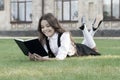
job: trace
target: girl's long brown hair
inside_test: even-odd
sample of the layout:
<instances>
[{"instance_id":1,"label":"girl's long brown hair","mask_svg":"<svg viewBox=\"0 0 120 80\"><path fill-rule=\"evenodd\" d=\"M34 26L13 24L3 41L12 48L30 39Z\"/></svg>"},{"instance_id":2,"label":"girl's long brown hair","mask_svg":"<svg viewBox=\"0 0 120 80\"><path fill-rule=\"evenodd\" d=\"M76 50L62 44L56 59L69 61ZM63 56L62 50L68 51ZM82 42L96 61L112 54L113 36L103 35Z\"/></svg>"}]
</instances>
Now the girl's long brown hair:
<instances>
[{"instance_id":1,"label":"girl's long brown hair","mask_svg":"<svg viewBox=\"0 0 120 80\"><path fill-rule=\"evenodd\" d=\"M48 13L42 16L41 17L39 20L38 29L40 42L44 44L45 42L46 37L41 30L41 21L43 20L47 20L49 24L55 31L55 32L60 33L64 33L65 31L60 25L58 20L50 13Z\"/></svg>"},{"instance_id":2,"label":"girl's long brown hair","mask_svg":"<svg viewBox=\"0 0 120 80\"><path fill-rule=\"evenodd\" d=\"M43 20L47 20L50 26L58 33L64 33L65 31L61 26L59 23L59 21L50 13L48 13L42 16L41 17L39 21L38 28L39 35L39 39L43 46L46 42L46 38L47 38L43 33L41 30L41 21ZM75 46L76 47L74 43L74 40L73 40L70 32L70 38L72 42L72 44L76 50Z\"/></svg>"}]
</instances>

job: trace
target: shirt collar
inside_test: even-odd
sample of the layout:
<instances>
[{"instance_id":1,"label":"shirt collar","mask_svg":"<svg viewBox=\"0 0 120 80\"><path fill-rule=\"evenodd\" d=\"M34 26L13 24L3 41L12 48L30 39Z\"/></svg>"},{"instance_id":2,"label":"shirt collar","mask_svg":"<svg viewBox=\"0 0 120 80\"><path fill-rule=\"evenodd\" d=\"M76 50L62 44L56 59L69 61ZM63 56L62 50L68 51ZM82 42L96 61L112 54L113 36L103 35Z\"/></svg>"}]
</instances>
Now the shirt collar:
<instances>
[{"instance_id":1,"label":"shirt collar","mask_svg":"<svg viewBox=\"0 0 120 80\"><path fill-rule=\"evenodd\" d=\"M54 39L58 37L58 33L56 32L52 35L54 36L48 37L48 41L50 39Z\"/></svg>"}]
</instances>

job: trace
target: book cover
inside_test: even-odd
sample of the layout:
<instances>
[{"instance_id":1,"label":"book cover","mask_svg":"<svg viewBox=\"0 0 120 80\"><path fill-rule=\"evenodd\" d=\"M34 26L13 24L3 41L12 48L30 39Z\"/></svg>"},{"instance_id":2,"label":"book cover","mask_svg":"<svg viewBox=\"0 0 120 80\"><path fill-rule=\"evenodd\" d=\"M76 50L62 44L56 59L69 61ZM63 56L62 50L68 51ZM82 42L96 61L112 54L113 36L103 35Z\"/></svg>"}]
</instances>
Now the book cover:
<instances>
[{"instance_id":1,"label":"book cover","mask_svg":"<svg viewBox=\"0 0 120 80\"><path fill-rule=\"evenodd\" d=\"M17 44L24 54L24 55L28 56L29 51L31 53L35 53L41 56L48 56L47 52L45 50L40 42L38 38L34 39L25 40L19 39L14 39Z\"/></svg>"}]
</instances>

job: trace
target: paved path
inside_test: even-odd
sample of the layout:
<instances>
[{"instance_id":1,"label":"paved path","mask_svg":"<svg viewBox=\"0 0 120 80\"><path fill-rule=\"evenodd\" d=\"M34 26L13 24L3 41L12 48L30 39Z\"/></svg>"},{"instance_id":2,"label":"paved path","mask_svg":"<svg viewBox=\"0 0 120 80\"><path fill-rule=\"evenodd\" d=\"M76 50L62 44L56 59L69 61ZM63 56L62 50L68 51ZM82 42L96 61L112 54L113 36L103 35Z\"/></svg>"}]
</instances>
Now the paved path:
<instances>
[{"instance_id":1,"label":"paved path","mask_svg":"<svg viewBox=\"0 0 120 80\"><path fill-rule=\"evenodd\" d=\"M0 37L0 39L10 39L21 38L38 38L36 37Z\"/></svg>"},{"instance_id":2,"label":"paved path","mask_svg":"<svg viewBox=\"0 0 120 80\"><path fill-rule=\"evenodd\" d=\"M38 38L36 37L4 37L0 36L0 39L9 39L22 38ZM94 39L120 39L120 37L94 37ZM74 37L76 40L78 38L83 39L83 37Z\"/></svg>"},{"instance_id":3,"label":"paved path","mask_svg":"<svg viewBox=\"0 0 120 80\"><path fill-rule=\"evenodd\" d=\"M120 37L94 37L94 39L120 39ZM76 39L79 38L83 39L83 37L75 37Z\"/></svg>"}]
</instances>

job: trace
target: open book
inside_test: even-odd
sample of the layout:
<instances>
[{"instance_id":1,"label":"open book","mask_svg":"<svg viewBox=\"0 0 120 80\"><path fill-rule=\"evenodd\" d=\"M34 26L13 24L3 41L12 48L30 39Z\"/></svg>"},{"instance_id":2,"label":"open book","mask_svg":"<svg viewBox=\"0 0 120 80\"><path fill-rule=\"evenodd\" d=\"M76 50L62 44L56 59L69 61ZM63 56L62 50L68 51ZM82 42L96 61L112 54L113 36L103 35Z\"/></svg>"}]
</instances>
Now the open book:
<instances>
[{"instance_id":1,"label":"open book","mask_svg":"<svg viewBox=\"0 0 120 80\"><path fill-rule=\"evenodd\" d=\"M29 51L31 53L35 53L41 56L47 56L48 54L47 53L41 44L38 38L34 39L25 40L19 39L14 39L17 44L22 51L27 57L28 55Z\"/></svg>"}]
</instances>

